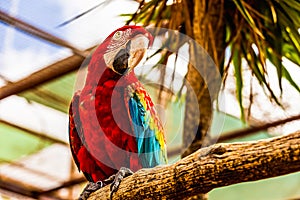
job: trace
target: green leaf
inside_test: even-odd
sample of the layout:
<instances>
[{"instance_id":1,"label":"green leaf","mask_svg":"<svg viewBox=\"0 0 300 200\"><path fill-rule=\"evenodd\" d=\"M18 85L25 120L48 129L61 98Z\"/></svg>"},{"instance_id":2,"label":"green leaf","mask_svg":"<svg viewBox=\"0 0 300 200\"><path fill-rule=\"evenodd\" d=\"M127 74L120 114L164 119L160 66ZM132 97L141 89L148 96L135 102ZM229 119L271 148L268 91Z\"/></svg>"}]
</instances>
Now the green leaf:
<instances>
[{"instance_id":1,"label":"green leaf","mask_svg":"<svg viewBox=\"0 0 300 200\"><path fill-rule=\"evenodd\" d=\"M282 72L283 68L282 61L281 57L280 57L274 54L277 54L272 51L266 51L268 52L267 55L268 53L268 58L275 67L277 72L277 76L279 85L279 87L282 93L282 76L283 76Z\"/></svg>"},{"instance_id":2,"label":"green leaf","mask_svg":"<svg viewBox=\"0 0 300 200\"><path fill-rule=\"evenodd\" d=\"M259 78L262 82L265 87L266 87L270 94L272 99L276 102L276 104L281 106L281 103L280 102L274 93L272 89L267 81L265 75L266 77L266 74L261 72L259 69L260 62L258 61L257 57L253 52L252 54L255 61L253 66L255 70L254 69L255 75L255 76Z\"/></svg>"},{"instance_id":3,"label":"green leaf","mask_svg":"<svg viewBox=\"0 0 300 200\"><path fill-rule=\"evenodd\" d=\"M283 53L283 56L289 59L289 60L297 65L300 65L300 52L296 51L295 50L293 45L286 43L283 44L283 50L282 48Z\"/></svg>"},{"instance_id":4,"label":"green leaf","mask_svg":"<svg viewBox=\"0 0 300 200\"><path fill-rule=\"evenodd\" d=\"M241 58L241 54L239 50L235 48L234 47L233 54L233 63L235 74L234 72L236 83L236 91L237 99L239 103L241 113L241 117L244 122L245 120L245 116L243 104L243 100L242 96L243 92L243 84L242 71Z\"/></svg>"},{"instance_id":5,"label":"green leaf","mask_svg":"<svg viewBox=\"0 0 300 200\"><path fill-rule=\"evenodd\" d=\"M293 46L296 52L300 52L300 38L298 33L297 35L297 30L293 30L292 28L287 27L285 30L290 41L290 42Z\"/></svg>"},{"instance_id":6,"label":"green leaf","mask_svg":"<svg viewBox=\"0 0 300 200\"><path fill-rule=\"evenodd\" d=\"M280 6L277 7L277 10L281 11L282 14L287 16L286 17L290 20L288 21L291 21L293 25L296 29L299 28L300 24L300 9L299 2L298 2L294 0L289 0L287 1L279 1Z\"/></svg>"},{"instance_id":7,"label":"green leaf","mask_svg":"<svg viewBox=\"0 0 300 200\"><path fill-rule=\"evenodd\" d=\"M288 71L285 67L281 68L283 69L283 77L297 90L300 94L300 89L299 87L295 82Z\"/></svg>"},{"instance_id":8,"label":"green leaf","mask_svg":"<svg viewBox=\"0 0 300 200\"><path fill-rule=\"evenodd\" d=\"M254 20L251 15L244 6L243 3L243 1L239 0L235 0L232 2L234 2L241 14L248 23L255 33L261 37L263 39L264 39L264 35L263 34L257 27Z\"/></svg>"}]
</instances>

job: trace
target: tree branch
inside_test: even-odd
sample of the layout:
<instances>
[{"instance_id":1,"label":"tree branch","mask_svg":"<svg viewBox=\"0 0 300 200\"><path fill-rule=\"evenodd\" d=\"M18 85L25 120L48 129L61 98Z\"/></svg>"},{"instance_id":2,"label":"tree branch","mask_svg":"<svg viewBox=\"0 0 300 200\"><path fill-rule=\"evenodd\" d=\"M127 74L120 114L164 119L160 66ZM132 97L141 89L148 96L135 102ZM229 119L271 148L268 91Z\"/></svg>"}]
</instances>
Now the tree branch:
<instances>
[{"instance_id":1,"label":"tree branch","mask_svg":"<svg viewBox=\"0 0 300 200\"><path fill-rule=\"evenodd\" d=\"M273 177L300 171L300 130L298 132L284 136L252 142L234 143L229 144L221 143L199 150L194 153L171 165L165 166L160 166L150 169L144 169L140 170L131 176L123 180L117 192L114 194L113 199L181 199L201 193L206 193L215 188L243 182L252 181ZM110 190L108 185L90 196L89 200L102 199L109 199Z\"/></svg>"},{"instance_id":2,"label":"tree branch","mask_svg":"<svg viewBox=\"0 0 300 200\"><path fill-rule=\"evenodd\" d=\"M31 89L39 85L55 79L66 74L74 71L79 69L82 65L84 60L88 60L83 57L78 55L72 55L46 67L41 69L18 81L9 83L6 85L2 87L0 87L0 100L9 96L12 95ZM92 47L85 50L86 54L90 53L95 47L95 46Z\"/></svg>"}]
</instances>

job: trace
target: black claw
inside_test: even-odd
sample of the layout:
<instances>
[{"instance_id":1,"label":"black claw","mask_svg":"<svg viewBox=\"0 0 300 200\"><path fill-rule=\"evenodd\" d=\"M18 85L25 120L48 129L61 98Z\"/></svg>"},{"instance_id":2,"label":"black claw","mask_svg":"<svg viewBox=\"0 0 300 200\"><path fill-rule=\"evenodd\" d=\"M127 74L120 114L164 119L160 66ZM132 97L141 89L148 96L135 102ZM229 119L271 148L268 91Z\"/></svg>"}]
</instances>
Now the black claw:
<instances>
[{"instance_id":1,"label":"black claw","mask_svg":"<svg viewBox=\"0 0 300 200\"><path fill-rule=\"evenodd\" d=\"M107 179L105 180L110 180L114 179L113 180L110 187L111 191L110 198L112 200L113 192L114 194L117 190L123 178L127 177L133 174L133 173L130 169L125 167L121 167L119 171L114 175L113 175Z\"/></svg>"},{"instance_id":2,"label":"black claw","mask_svg":"<svg viewBox=\"0 0 300 200\"><path fill-rule=\"evenodd\" d=\"M87 200L91 193L92 193L103 187L104 185L102 181L99 181L95 183L93 182L89 182L80 195L78 200Z\"/></svg>"},{"instance_id":3,"label":"black claw","mask_svg":"<svg viewBox=\"0 0 300 200\"><path fill-rule=\"evenodd\" d=\"M113 183L113 182L115 178L116 174L111 175L109 178L108 178L103 181L105 185L107 185Z\"/></svg>"}]
</instances>

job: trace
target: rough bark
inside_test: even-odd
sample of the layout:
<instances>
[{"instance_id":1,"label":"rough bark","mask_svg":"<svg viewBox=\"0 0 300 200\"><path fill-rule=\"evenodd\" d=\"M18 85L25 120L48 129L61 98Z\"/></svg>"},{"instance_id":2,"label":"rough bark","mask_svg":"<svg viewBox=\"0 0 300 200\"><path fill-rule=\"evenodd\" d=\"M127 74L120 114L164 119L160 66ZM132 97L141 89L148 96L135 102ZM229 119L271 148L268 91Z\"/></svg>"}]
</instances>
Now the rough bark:
<instances>
[{"instance_id":1,"label":"rough bark","mask_svg":"<svg viewBox=\"0 0 300 200\"><path fill-rule=\"evenodd\" d=\"M220 143L201 149L190 155L171 165L165 166L160 166L150 169L143 169L122 181L118 190L113 197L114 200L121 199L183 199L197 194L206 193L215 188L243 182L252 181L273 177L300 171L300 130L298 132L284 136L252 142L234 143L230 144ZM89 200L100 199L109 199L110 190L108 185L90 196Z\"/></svg>"}]
</instances>

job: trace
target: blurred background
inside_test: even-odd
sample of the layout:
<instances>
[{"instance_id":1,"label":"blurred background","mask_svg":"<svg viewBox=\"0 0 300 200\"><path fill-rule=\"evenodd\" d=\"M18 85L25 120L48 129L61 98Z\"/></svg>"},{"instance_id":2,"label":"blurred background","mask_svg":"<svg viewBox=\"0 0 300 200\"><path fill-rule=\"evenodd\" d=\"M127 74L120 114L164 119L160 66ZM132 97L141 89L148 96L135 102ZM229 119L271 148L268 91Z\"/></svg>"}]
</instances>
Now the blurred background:
<instances>
[{"instance_id":1,"label":"blurred background","mask_svg":"<svg viewBox=\"0 0 300 200\"><path fill-rule=\"evenodd\" d=\"M85 179L78 171L72 160L68 144L68 107L73 95L78 70L86 55L92 51L109 33L122 26L130 19L130 15L138 10L141 2L125 0L117 1L81 0L29 0L25 1L17 0L0 0L0 7L0 122L0 199L76 199L86 183ZM237 130L299 115L300 107L300 95L296 88L300 85L300 70L298 64L287 59L282 59L284 64L294 82L284 79L278 85L277 70L269 60L266 64L268 79L273 92L280 100L280 106L266 94L266 90L258 80L253 77L253 73L247 64L243 64L243 94L245 113L240 111L240 100L237 96L238 87L236 72L232 66L227 69L226 77L218 97L219 101L215 104L210 132L216 137L231 134ZM162 72L153 70L151 65L144 69L137 69L137 74L153 97L159 108L165 126L170 164L180 159L184 121L186 89L182 85L189 66L184 60L177 59L175 55L168 55L166 64L171 71L163 74L169 78L175 70L177 75L173 84L166 84L163 90L154 83L160 80L153 80L156 74ZM244 183L216 189L209 193L209 199L213 200L222 199L279 199L295 199L300 198L300 172L288 175L250 183ZM299 120L243 136L228 139L221 142L247 141L272 137L278 135L287 134L300 129L300 124ZM162 52L152 58L152 63L161 61ZM166 9L172 5L173 1L165 1ZM230 55L226 54L228 61ZM183 50L188 48L182 46Z\"/></svg>"}]
</instances>

